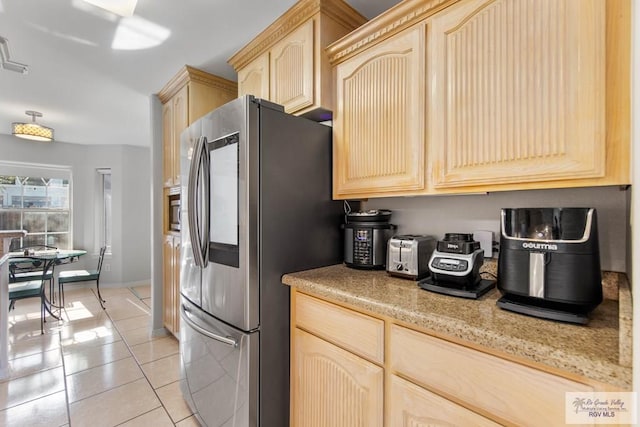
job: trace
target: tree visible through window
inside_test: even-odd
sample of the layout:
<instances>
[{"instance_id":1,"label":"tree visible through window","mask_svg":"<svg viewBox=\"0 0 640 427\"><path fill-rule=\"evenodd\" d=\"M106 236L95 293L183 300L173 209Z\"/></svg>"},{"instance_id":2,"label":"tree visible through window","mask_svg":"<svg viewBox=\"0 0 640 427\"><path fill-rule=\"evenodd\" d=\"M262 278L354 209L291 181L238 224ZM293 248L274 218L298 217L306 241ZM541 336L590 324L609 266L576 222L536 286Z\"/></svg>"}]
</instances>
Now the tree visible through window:
<instances>
[{"instance_id":1,"label":"tree visible through window","mask_svg":"<svg viewBox=\"0 0 640 427\"><path fill-rule=\"evenodd\" d=\"M70 179L65 179L36 176L0 175L0 230L27 230L28 234L23 238L14 240L11 246L12 250L22 246L45 245L66 249L70 247L71 216L70 209Z\"/></svg>"}]
</instances>

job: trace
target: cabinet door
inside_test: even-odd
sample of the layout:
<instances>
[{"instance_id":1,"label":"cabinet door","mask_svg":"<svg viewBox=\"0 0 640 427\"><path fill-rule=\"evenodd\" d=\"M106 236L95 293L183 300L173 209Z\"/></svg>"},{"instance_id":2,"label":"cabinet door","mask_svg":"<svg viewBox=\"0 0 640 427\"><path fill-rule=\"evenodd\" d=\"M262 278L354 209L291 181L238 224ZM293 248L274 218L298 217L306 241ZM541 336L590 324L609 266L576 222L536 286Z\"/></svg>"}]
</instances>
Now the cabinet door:
<instances>
[{"instance_id":1,"label":"cabinet door","mask_svg":"<svg viewBox=\"0 0 640 427\"><path fill-rule=\"evenodd\" d=\"M334 198L351 198L419 191L425 189L425 85L426 28L422 23L403 31L336 66L337 99L334 120Z\"/></svg>"},{"instance_id":2,"label":"cabinet door","mask_svg":"<svg viewBox=\"0 0 640 427\"><path fill-rule=\"evenodd\" d=\"M435 188L602 177L605 171L605 0L568 1L548 0L525 1L517 0L465 0L436 14L429 24L429 80L432 84L429 115L432 147L433 176Z\"/></svg>"},{"instance_id":3,"label":"cabinet door","mask_svg":"<svg viewBox=\"0 0 640 427\"><path fill-rule=\"evenodd\" d=\"M309 20L278 43L271 49L270 58L270 95L272 101L284 106L286 112L291 113L313 104L314 54L314 20Z\"/></svg>"},{"instance_id":4,"label":"cabinet door","mask_svg":"<svg viewBox=\"0 0 640 427\"><path fill-rule=\"evenodd\" d=\"M175 311L174 306L175 302L174 299L175 277L174 273L175 269L174 258L174 237L171 235L164 235L163 254L163 323L166 328L172 332L174 328Z\"/></svg>"},{"instance_id":5,"label":"cabinet door","mask_svg":"<svg viewBox=\"0 0 640 427\"><path fill-rule=\"evenodd\" d=\"M332 344L296 328L295 330L292 366L292 425L299 427L374 427L383 425L383 369Z\"/></svg>"},{"instance_id":6,"label":"cabinet door","mask_svg":"<svg viewBox=\"0 0 640 427\"><path fill-rule=\"evenodd\" d=\"M248 94L264 99L270 99L269 86L269 53L267 52L254 60L244 68L238 71L238 96L242 96Z\"/></svg>"},{"instance_id":7,"label":"cabinet door","mask_svg":"<svg viewBox=\"0 0 640 427\"><path fill-rule=\"evenodd\" d=\"M162 117L163 129L163 183L164 187L169 187L173 186L174 167L173 158L173 104L169 101L163 105Z\"/></svg>"},{"instance_id":8,"label":"cabinet door","mask_svg":"<svg viewBox=\"0 0 640 427\"><path fill-rule=\"evenodd\" d=\"M172 294L172 311L171 315L173 328L172 331L175 336L179 338L180 320L180 258L181 240L180 236L173 236L172 263L173 267Z\"/></svg>"},{"instance_id":9,"label":"cabinet door","mask_svg":"<svg viewBox=\"0 0 640 427\"><path fill-rule=\"evenodd\" d=\"M448 400L394 375L391 374L389 399L388 404L389 412L387 426L427 427L434 426L500 426L490 420Z\"/></svg>"},{"instance_id":10,"label":"cabinet door","mask_svg":"<svg viewBox=\"0 0 640 427\"><path fill-rule=\"evenodd\" d=\"M173 131L172 152L173 174L173 185L180 185L180 135L189 126L189 85L186 85L176 93L170 102L173 104Z\"/></svg>"}]
</instances>

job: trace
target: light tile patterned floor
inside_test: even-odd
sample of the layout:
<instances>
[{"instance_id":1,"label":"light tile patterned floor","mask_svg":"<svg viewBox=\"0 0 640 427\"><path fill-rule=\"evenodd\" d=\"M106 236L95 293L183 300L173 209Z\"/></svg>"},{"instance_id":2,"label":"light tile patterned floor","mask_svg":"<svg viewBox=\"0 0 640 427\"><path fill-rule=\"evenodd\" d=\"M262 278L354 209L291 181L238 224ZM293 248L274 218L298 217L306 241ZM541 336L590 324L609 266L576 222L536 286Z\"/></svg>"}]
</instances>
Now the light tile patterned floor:
<instances>
[{"instance_id":1,"label":"light tile patterned floor","mask_svg":"<svg viewBox=\"0 0 640 427\"><path fill-rule=\"evenodd\" d=\"M106 310L102 310L92 288L70 287L65 291L66 309L62 323L48 316L44 335L40 334L39 302L36 298L17 301L16 308L9 313L10 361L10 379L0 382L0 426L45 426L50 427L73 426L175 426L184 427L199 426L180 393L179 342L172 336L150 337L150 285L131 288L106 288L100 292L107 301Z\"/></svg>"}]
</instances>

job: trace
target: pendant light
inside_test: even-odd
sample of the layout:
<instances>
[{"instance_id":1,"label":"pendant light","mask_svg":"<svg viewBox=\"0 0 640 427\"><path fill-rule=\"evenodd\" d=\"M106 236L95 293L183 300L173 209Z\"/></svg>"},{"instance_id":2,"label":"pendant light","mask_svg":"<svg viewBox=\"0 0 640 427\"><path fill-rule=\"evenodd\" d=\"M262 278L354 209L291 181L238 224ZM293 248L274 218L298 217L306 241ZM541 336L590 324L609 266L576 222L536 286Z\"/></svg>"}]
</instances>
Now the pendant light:
<instances>
[{"instance_id":1,"label":"pendant light","mask_svg":"<svg viewBox=\"0 0 640 427\"><path fill-rule=\"evenodd\" d=\"M32 122L28 123L24 123L16 122L12 123L12 134L18 137L38 141L53 141L54 137L54 131L53 129L36 123L36 117L42 117L42 113L29 110L24 113L32 117Z\"/></svg>"}]
</instances>

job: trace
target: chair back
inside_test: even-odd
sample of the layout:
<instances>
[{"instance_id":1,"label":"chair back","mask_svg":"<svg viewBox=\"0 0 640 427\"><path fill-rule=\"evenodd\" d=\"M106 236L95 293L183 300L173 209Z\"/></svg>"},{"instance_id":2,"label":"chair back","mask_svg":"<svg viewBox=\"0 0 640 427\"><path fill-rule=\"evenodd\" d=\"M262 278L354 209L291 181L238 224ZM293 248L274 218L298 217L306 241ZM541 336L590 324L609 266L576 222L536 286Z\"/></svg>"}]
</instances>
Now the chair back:
<instances>
[{"instance_id":1,"label":"chair back","mask_svg":"<svg viewBox=\"0 0 640 427\"><path fill-rule=\"evenodd\" d=\"M106 250L106 246L102 246L104 247L101 247L99 257L98 263L97 270L98 275L100 275L101 270Z\"/></svg>"}]
</instances>

